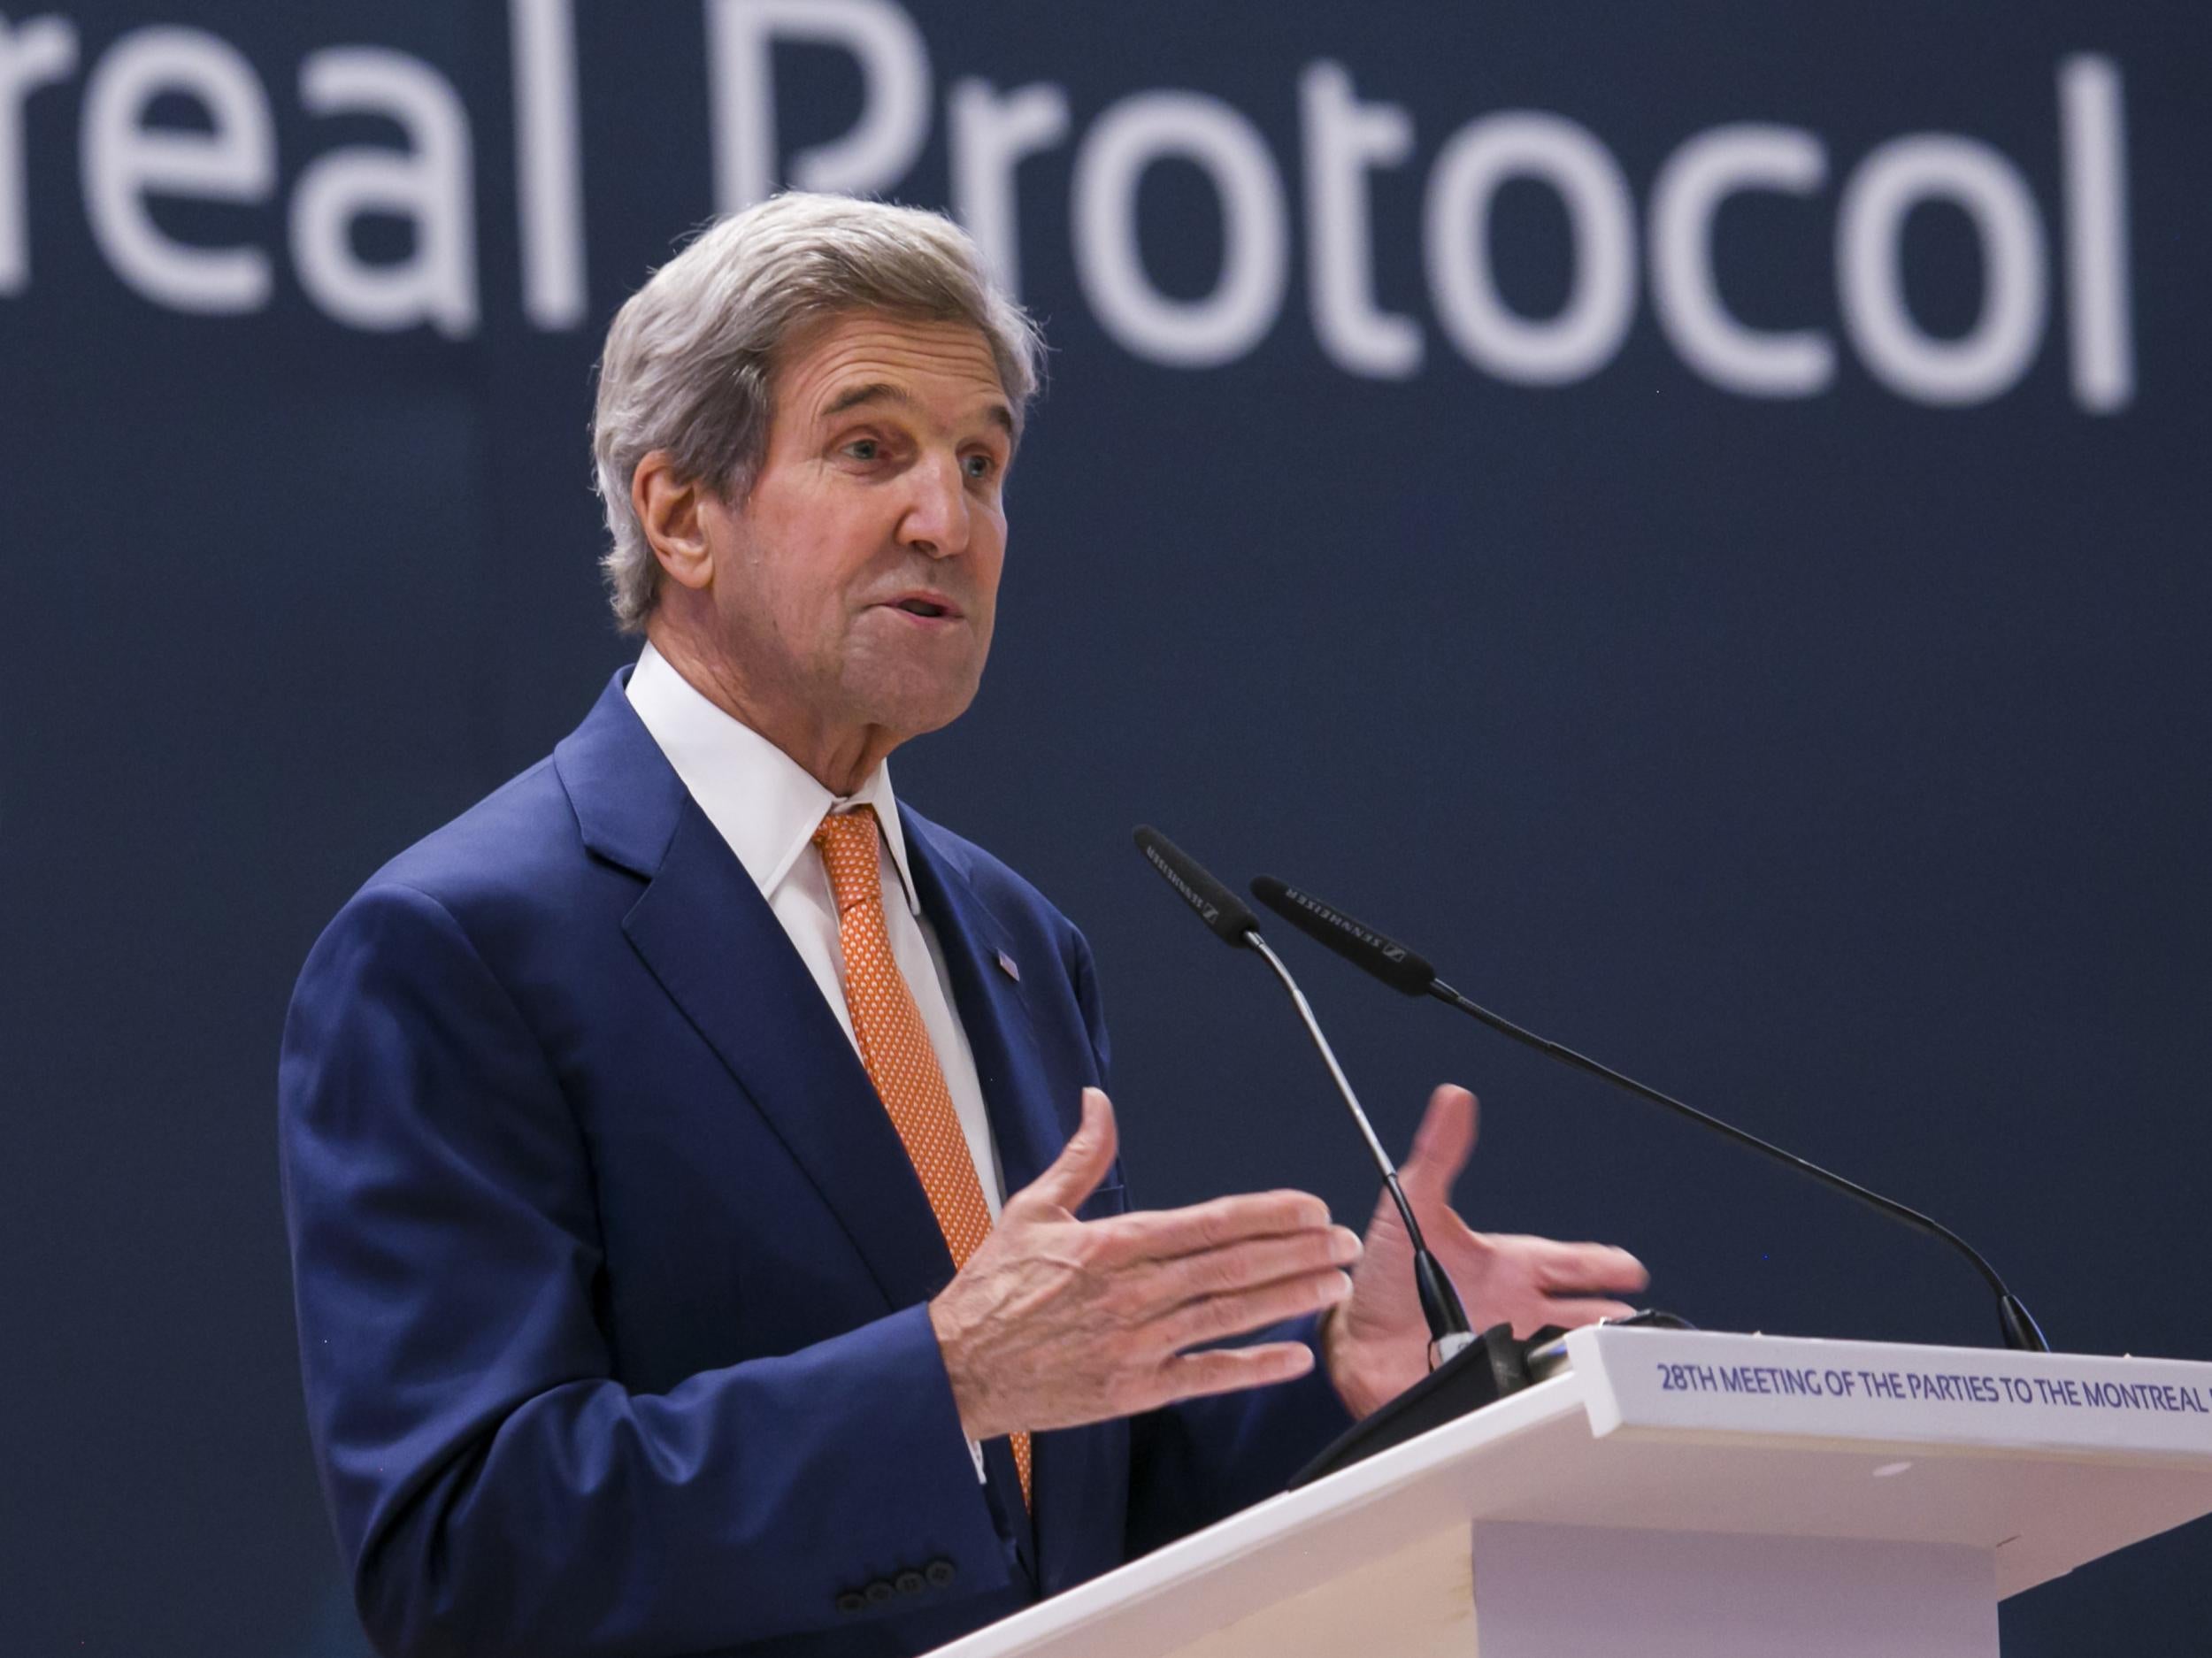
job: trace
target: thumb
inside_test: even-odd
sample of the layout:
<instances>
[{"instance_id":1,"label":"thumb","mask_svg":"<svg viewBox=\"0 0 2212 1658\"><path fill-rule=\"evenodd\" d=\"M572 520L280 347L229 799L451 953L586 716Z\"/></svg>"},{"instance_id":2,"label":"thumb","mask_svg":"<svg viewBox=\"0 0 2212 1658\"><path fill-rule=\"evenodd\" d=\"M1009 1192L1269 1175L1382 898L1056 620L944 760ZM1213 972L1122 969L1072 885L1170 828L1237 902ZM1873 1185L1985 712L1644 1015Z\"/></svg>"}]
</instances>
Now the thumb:
<instances>
[{"instance_id":1,"label":"thumb","mask_svg":"<svg viewBox=\"0 0 2212 1658\"><path fill-rule=\"evenodd\" d=\"M1471 1154L1477 1139L1478 1107L1475 1096L1463 1088L1446 1084L1433 1092L1402 1174L1402 1183L1419 1197L1448 1203L1452 1187Z\"/></svg>"},{"instance_id":2,"label":"thumb","mask_svg":"<svg viewBox=\"0 0 2212 1658\"><path fill-rule=\"evenodd\" d=\"M1020 1195L1071 1211L1079 1206L1098 1186L1111 1166L1118 1151L1118 1133L1112 1104L1102 1090L1088 1086L1081 1092L1081 1121L1056 1159Z\"/></svg>"}]
</instances>

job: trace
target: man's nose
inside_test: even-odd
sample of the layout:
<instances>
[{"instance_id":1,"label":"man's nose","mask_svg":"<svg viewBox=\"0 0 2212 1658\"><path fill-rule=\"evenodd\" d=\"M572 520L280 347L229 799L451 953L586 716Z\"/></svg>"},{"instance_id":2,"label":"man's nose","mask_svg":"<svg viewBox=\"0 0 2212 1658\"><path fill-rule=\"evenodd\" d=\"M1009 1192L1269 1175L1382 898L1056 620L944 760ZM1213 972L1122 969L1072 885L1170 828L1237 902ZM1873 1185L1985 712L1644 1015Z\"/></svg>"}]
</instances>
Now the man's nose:
<instances>
[{"instance_id":1,"label":"man's nose","mask_svg":"<svg viewBox=\"0 0 2212 1658\"><path fill-rule=\"evenodd\" d=\"M969 503L958 456L931 457L917 464L909 473L911 495L899 526L900 542L930 557L951 557L966 551L970 536Z\"/></svg>"}]
</instances>

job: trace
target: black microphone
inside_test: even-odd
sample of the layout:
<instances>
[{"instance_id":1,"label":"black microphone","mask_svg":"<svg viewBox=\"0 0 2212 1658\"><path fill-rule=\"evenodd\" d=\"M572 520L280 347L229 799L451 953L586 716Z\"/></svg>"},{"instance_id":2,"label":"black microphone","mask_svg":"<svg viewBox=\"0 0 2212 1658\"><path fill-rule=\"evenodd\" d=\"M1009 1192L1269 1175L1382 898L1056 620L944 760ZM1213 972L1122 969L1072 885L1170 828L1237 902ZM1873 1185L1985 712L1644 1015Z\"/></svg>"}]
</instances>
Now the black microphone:
<instances>
[{"instance_id":1,"label":"black microphone","mask_svg":"<svg viewBox=\"0 0 2212 1658\"><path fill-rule=\"evenodd\" d=\"M1701 1125L1852 1198L1912 1230L1950 1245L1968 1259L1996 1295L2004 1345L2020 1352L2049 1352L2048 1340L2023 1302L2010 1292L1988 1262L1959 1235L1925 1216L1656 1090L1574 1050L1543 1038L1480 1006L1440 980L1427 961L1340 910L1271 876L1253 879L1250 888L1262 903L1318 942L1406 995L1432 995L1512 1040Z\"/></svg>"},{"instance_id":2,"label":"black microphone","mask_svg":"<svg viewBox=\"0 0 2212 1658\"><path fill-rule=\"evenodd\" d=\"M1417 1288L1431 1335L1430 1359L1432 1370L1457 1355L1474 1341L1464 1309L1449 1279L1429 1250L1412 1209L1402 1190L1396 1168L1379 1140L1302 991L1283 963L1258 933L1256 917L1235 894L1154 828L1141 825L1134 832L1135 841L1146 858L1217 936L1233 946L1250 948L1261 956L1285 989L1369 1148L1406 1229L1412 1247Z\"/></svg>"},{"instance_id":3,"label":"black microphone","mask_svg":"<svg viewBox=\"0 0 2212 1658\"><path fill-rule=\"evenodd\" d=\"M1210 930L1232 946L1246 946L1257 939L1257 919L1242 900L1150 825L1139 825L1134 832L1135 841L1144 856L1190 906Z\"/></svg>"}]
</instances>

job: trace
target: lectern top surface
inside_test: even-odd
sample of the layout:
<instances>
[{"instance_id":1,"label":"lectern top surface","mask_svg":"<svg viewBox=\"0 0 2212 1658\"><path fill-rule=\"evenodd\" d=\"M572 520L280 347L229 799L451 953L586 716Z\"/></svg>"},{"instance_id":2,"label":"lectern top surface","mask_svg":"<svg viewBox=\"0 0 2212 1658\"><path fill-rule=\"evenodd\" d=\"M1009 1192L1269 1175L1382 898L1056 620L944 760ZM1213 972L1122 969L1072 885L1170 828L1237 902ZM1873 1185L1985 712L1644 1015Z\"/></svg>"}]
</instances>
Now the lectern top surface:
<instances>
[{"instance_id":1,"label":"lectern top surface","mask_svg":"<svg viewBox=\"0 0 2212 1658\"><path fill-rule=\"evenodd\" d=\"M1049 1647L1056 1658L1177 1653L1212 1629L1314 1588L1317 1572L1348 1575L1491 1522L1881 1542L1988 1551L2001 1598L2212 1510L2212 1364L1599 1326L1570 1334L1565 1369L1527 1390L1294 1492L1287 1493L941 1651L949 1658L1009 1658Z\"/></svg>"}]
</instances>

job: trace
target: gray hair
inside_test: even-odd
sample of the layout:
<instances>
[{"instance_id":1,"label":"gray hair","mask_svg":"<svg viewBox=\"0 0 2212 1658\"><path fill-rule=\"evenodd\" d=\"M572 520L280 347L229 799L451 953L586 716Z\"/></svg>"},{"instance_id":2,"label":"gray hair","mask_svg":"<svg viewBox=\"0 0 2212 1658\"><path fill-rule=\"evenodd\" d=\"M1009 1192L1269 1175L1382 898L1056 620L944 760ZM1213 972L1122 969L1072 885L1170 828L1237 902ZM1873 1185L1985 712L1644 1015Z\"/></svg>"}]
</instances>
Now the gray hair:
<instances>
[{"instance_id":1,"label":"gray hair","mask_svg":"<svg viewBox=\"0 0 2212 1658\"><path fill-rule=\"evenodd\" d=\"M711 480L725 498L742 498L764 458L772 411L769 388L778 354L798 330L838 312L865 311L973 325L987 341L1019 434L1040 379L1043 343L1036 324L992 281L976 243L951 219L938 212L841 196L787 192L711 224L628 299L613 319L600 364L594 426L595 481L611 542L601 562L619 630L640 633L657 601L659 565L632 504L632 478L648 453L665 450L685 479Z\"/></svg>"}]
</instances>

